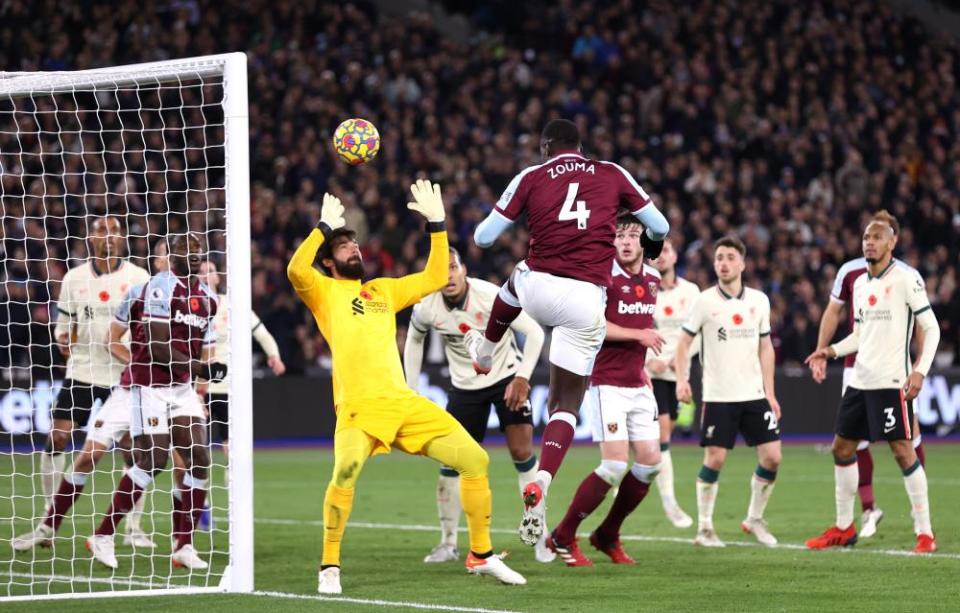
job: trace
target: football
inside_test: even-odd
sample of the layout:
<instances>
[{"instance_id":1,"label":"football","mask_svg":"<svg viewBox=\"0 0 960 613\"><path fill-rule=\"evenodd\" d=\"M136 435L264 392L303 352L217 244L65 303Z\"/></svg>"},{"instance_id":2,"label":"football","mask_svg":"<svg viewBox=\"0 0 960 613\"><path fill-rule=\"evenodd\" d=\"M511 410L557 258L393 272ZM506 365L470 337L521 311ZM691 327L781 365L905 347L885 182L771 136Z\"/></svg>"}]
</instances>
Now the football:
<instances>
[{"instance_id":1,"label":"football","mask_svg":"<svg viewBox=\"0 0 960 613\"><path fill-rule=\"evenodd\" d=\"M352 118L344 121L336 128L333 138L333 145L340 159L351 165L357 165L369 162L377 155L380 147L380 135L372 122L359 118Z\"/></svg>"}]
</instances>

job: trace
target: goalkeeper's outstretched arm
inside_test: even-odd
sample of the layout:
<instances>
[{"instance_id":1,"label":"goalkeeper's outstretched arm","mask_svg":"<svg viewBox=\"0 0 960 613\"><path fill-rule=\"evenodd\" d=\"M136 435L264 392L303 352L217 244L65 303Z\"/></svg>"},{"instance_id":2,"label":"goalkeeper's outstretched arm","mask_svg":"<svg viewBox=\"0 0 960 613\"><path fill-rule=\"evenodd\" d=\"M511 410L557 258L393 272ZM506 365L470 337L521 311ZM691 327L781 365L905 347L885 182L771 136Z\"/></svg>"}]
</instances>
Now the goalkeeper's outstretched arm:
<instances>
[{"instance_id":1,"label":"goalkeeper's outstretched arm","mask_svg":"<svg viewBox=\"0 0 960 613\"><path fill-rule=\"evenodd\" d=\"M329 278L323 276L313 265L319 250L331 232L346 225L343 216L344 209L339 199L329 194L324 194L321 212L321 218L317 225L295 251L287 267L287 276L297 293L308 307L314 312L322 305L326 287L330 282Z\"/></svg>"},{"instance_id":2,"label":"goalkeeper's outstretched arm","mask_svg":"<svg viewBox=\"0 0 960 613\"><path fill-rule=\"evenodd\" d=\"M407 203L409 209L416 211L427 219L427 229L430 234L431 248L424 270L395 280L392 284L394 311L400 311L416 303L425 296L439 290L447 283L449 263L449 244L444 220L445 213L440 186L424 180L419 180L410 188L416 202Z\"/></svg>"}]
</instances>

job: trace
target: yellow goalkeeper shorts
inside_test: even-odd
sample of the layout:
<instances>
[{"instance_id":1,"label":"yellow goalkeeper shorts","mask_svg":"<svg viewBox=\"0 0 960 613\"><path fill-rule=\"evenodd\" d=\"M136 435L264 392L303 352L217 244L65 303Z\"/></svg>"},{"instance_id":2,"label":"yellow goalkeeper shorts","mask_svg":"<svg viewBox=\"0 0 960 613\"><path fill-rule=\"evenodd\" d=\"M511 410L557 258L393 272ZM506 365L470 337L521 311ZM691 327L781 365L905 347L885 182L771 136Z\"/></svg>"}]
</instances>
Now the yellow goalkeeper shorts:
<instances>
[{"instance_id":1,"label":"yellow goalkeeper shorts","mask_svg":"<svg viewBox=\"0 0 960 613\"><path fill-rule=\"evenodd\" d=\"M373 399L359 403L349 403L338 407L337 413L336 432L348 428L357 427L377 441L370 455L388 453L394 447L411 454L421 454L425 445L435 438L445 436L461 426L448 412L419 394L403 398L389 398Z\"/></svg>"}]
</instances>

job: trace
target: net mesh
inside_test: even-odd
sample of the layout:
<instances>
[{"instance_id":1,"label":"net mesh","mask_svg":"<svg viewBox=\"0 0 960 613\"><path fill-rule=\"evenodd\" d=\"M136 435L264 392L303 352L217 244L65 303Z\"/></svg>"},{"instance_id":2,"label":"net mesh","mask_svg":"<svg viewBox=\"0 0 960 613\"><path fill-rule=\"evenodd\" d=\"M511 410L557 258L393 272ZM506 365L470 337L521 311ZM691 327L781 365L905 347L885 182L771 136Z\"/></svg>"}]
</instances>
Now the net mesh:
<instances>
[{"instance_id":1,"label":"net mesh","mask_svg":"<svg viewBox=\"0 0 960 613\"><path fill-rule=\"evenodd\" d=\"M175 75L143 68L128 72L113 70L99 72L0 75L0 112L0 187L2 267L0 271L0 547L0 597L217 585L228 561L226 457L215 445L211 452L207 499L212 527L195 531L194 545L208 570L171 568L173 475L169 464L146 490L140 519L136 510L119 525L115 539L116 571L95 562L85 544L101 523L127 468L123 441L103 434L109 418L103 409L123 364L107 350L106 335L127 290L168 265L163 253L168 236L194 231L204 239L209 259L224 273L226 244L224 87L222 73L202 69ZM81 274L96 253L94 218L105 215L117 217L122 232L121 255L126 263L109 275ZM111 444L88 478L70 466L91 458L82 452L96 429ZM60 466L70 483L83 486L61 521L52 511L50 490L64 492ZM37 539L37 525L60 523L52 540ZM229 430L225 415L219 411L210 424L220 438ZM131 394L114 391L113 401L129 417ZM130 530L138 528L156 547L129 543ZM221 321L219 359L229 361L224 317ZM56 334L67 326L70 361L62 353ZM54 416L78 424L51 433ZM62 295L69 270L71 300ZM181 458L194 459L188 448L179 448Z\"/></svg>"}]
</instances>

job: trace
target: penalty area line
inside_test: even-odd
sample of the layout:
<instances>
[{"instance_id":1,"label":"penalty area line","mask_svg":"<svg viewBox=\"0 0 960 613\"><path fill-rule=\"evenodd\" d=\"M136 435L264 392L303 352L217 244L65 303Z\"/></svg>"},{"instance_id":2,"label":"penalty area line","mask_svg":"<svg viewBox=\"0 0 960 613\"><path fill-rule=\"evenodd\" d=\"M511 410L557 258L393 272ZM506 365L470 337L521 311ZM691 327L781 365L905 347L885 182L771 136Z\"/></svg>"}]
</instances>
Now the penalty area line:
<instances>
[{"instance_id":1,"label":"penalty area line","mask_svg":"<svg viewBox=\"0 0 960 613\"><path fill-rule=\"evenodd\" d=\"M335 596L312 595L269 591L254 591L253 595L279 598L301 600L307 600L319 602L336 602L361 605L367 605L387 607L399 607L426 610L462 612L467 613L521 613L516 611L470 607L466 607L438 604L370 599Z\"/></svg>"},{"instance_id":2,"label":"penalty area line","mask_svg":"<svg viewBox=\"0 0 960 613\"><path fill-rule=\"evenodd\" d=\"M960 560L960 554L948 553L915 554L909 549L900 550L894 549L869 549L848 547L840 549L831 549L826 551L850 555L876 555L906 557L951 559ZM439 531L438 526L430 525L402 524L359 522L349 522L347 528L372 529L407 531ZM638 535L621 535L621 540L630 541L687 544L693 546L693 539L682 537ZM255 518L255 523L270 525L315 526L322 527L322 520L310 520ZM759 547L773 549L808 551L805 545L793 543L781 543L773 547L767 547L759 543L740 541L726 541L727 546L740 547ZM516 535L516 530L491 527L490 533ZM466 528L460 527L459 532L466 532ZM586 532L579 536L589 536Z\"/></svg>"}]
</instances>

